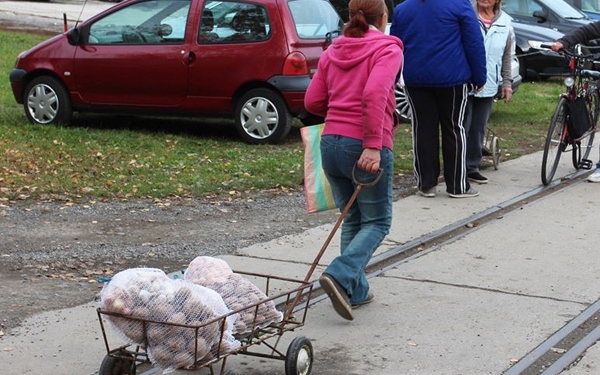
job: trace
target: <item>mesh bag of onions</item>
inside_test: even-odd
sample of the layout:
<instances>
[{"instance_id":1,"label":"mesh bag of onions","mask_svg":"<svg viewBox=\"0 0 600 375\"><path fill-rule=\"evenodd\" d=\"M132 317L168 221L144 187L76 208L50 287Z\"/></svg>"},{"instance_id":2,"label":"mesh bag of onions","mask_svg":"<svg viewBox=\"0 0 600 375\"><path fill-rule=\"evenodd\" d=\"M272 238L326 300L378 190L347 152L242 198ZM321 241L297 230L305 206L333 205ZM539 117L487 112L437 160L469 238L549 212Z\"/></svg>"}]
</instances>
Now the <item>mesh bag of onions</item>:
<instances>
[{"instance_id":1,"label":"mesh bag of onions","mask_svg":"<svg viewBox=\"0 0 600 375\"><path fill-rule=\"evenodd\" d=\"M127 317L118 317L106 315L123 339L145 348L151 363L165 369L183 368L198 364L196 361L207 361L213 358L217 353L222 355L237 349L240 344L232 335L233 325L237 317L233 315L227 315L230 311L226 306L221 296L213 290L184 280L171 279L161 270L149 268L131 268L118 273L101 290L100 309L121 314ZM219 317L224 318L208 324L212 320Z\"/></svg>"},{"instance_id":2,"label":"mesh bag of onions","mask_svg":"<svg viewBox=\"0 0 600 375\"><path fill-rule=\"evenodd\" d=\"M274 322L281 322L284 314L277 310L272 300L266 301L268 297L254 284L240 274L234 273L225 260L206 256L199 256L190 263L184 274L184 280L215 290L223 299L227 307L232 311L239 311L233 327L233 336L238 337L244 337L256 330L265 327Z\"/></svg>"}]
</instances>

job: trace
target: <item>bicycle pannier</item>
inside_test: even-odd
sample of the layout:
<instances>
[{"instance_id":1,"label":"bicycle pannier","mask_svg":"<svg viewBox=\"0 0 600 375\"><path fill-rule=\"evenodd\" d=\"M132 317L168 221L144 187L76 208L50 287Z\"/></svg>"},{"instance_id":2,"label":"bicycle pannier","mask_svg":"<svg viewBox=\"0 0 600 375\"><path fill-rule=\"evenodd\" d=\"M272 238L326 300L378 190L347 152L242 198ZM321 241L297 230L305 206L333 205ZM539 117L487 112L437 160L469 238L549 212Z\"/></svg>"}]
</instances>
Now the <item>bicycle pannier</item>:
<instances>
[{"instance_id":1,"label":"bicycle pannier","mask_svg":"<svg viewBox=\"0 0 600 375\"><path fill-rule=\"evenodd\" d=\"M577 97L576 99L568 104L569 115L570 119L568 122L568 131L572 139L577 140L583 136L592 126L592 122L586 104L586 97Z\"/></svg>"}]
</instances>

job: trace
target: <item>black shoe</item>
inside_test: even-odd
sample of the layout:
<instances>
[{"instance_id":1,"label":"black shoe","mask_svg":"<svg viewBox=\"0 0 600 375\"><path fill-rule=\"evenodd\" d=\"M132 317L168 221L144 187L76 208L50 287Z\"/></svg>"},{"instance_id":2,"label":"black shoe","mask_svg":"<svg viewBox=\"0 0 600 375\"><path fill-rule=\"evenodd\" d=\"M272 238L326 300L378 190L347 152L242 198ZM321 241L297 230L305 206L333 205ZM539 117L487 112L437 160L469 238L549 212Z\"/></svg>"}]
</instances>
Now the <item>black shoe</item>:
<instances>
[{"instance_id":1,"label":"black shoe","mask_svg":"<svg viewBox=\"0 0 600 375\"><path fill-rule=\"evenodd\" d=\"M488 182L488 178L482 175L478 172L476 172L468 174L468 180L479 184L487 184Z\"/></svg>"},{"instance_id":2,"label":"black shoe","mask_svg":"<svg viewBox=\"0 0 600 375\"><path fill-rule=\"evenodd\" d=\"M319 279L319 283L330 299L335 310L339 315L345 319L349 320L353 320L354 318L352 313L352 309L347 293L339 284L333 277L327 274L323 274Z\"/></svg>"}]
</instances>

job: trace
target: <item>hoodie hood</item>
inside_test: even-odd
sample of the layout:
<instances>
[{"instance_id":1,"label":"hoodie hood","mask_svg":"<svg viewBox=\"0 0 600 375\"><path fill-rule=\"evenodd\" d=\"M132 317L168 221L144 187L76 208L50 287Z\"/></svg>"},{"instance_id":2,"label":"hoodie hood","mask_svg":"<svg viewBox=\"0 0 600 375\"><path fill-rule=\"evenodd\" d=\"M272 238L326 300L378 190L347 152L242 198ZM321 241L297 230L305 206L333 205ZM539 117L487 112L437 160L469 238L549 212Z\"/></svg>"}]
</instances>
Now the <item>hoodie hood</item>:
<instances>
[{"instance_id":1,"label":"hoodie hood","mask_svg":"<svg viewBox=\"0 0 600 375\"><path fill-rule=\"evenodd\" d=\"M329 53L330 62L343 70L349 70L362 62L366 59L376 54L387 46L394 45L398 45L403 51L403 44L398 38L384 34L378 30L369 29L365 34L364 37L358 38L342 36L335 39L330 47Z\"/></svg>"}]
</instances>

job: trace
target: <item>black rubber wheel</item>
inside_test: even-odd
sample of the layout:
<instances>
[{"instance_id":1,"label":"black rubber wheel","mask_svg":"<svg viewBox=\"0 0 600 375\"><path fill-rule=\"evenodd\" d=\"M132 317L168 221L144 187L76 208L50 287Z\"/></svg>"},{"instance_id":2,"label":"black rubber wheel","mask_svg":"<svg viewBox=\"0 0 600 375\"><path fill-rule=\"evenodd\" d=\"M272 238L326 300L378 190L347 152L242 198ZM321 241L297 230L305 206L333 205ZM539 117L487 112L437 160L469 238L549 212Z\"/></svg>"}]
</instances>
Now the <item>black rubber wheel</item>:
<instances>
[{"instance_id":1,"label":"black rubber wheel","mask_svg":"<svg viewBox=\"0 0 600 375\"><path fill-rule=\"evenodd\" d=\"M247 143L254 144L279 143L289 134L292 124L292 117L286 104L282 97L277 93L272 90L264 88L257 88L249 91L238 100L235 110L235 125L237 130L240 135Z\"/></svg>"},{"instance_id":2,"label":"black rubber wheel","mask_svg":"<svg viewBox=\"0 0 600 375\"><path fill-rule=\"evenodd\" d=\"M302 336L294 339L290 344L287 351L285 362L285 371L286 375L308 375L311 373L313 361L313 350L312 345L309 339Z\"/></svg>"},{"instance_id":3,"label":"black rubber wheel","mask_svg":"<svg viewBox=\"0 0 600 375\"><path fill-rule=\"evenodd\" d=\"M594 137L600 111L600 96L595 86L588 92L588 96L586 102L586 106L592 122L592 130L581 139L577 143L573 150L573 166L577 169L583 168L585 164L582 164L582 161L588 159L591 150L593 146ZM589 167L589 162L587 164Z\"/></svg>"},{"instance_id":4,"label":"black rubber wheel","mask_svg":"<svg viewBox=\"0 0 600 375\"><path fill-rule=\"evenodd\" d=\"M119 352L115 354L120 357L106 355L101 363L98 375L136 375L136 368L135 359L133 355L126 353ZM124 358L121 357L128 357Z\"/></svg>"},{"instance_id":5,"label":"black rubber wheel","mask_svg":"<svg viewBox=\"0 0 600 375\"><path fill-rule=\"evenodd\" d=\"M65 124L70 121L72 114L71 102L67 91L61 82L56 78L49 76L41 76L33 79L25 88L23 100L23 104L26 115L30 122L40 124Z\"/></svg>"},{"instance_id":6,"label":"black rubber wheel","mask_svg":"<svg viewBox=\"0 0 600 375\"><path fill-rule=\"evenodd\" d=\"M497 170L499 166L501 155L501 151L499 143L499 139L497 136L493 136L491 143L491 155L494 169Z\"/></svg>"},{"instance_id":7,"label":"black rubber wheel","mask_svg":"<svg viewBox=\"0 0 600 375\"><path fill-rule=\"evenodd\" d=\"M566 146L566 142L563 138L566 129L567 111L567 100L561 96L551 120L546 139L543 154L541 172L541 178L544 185L550 184L558 167L561 155Z\"/></svg>"}]
</instances>

